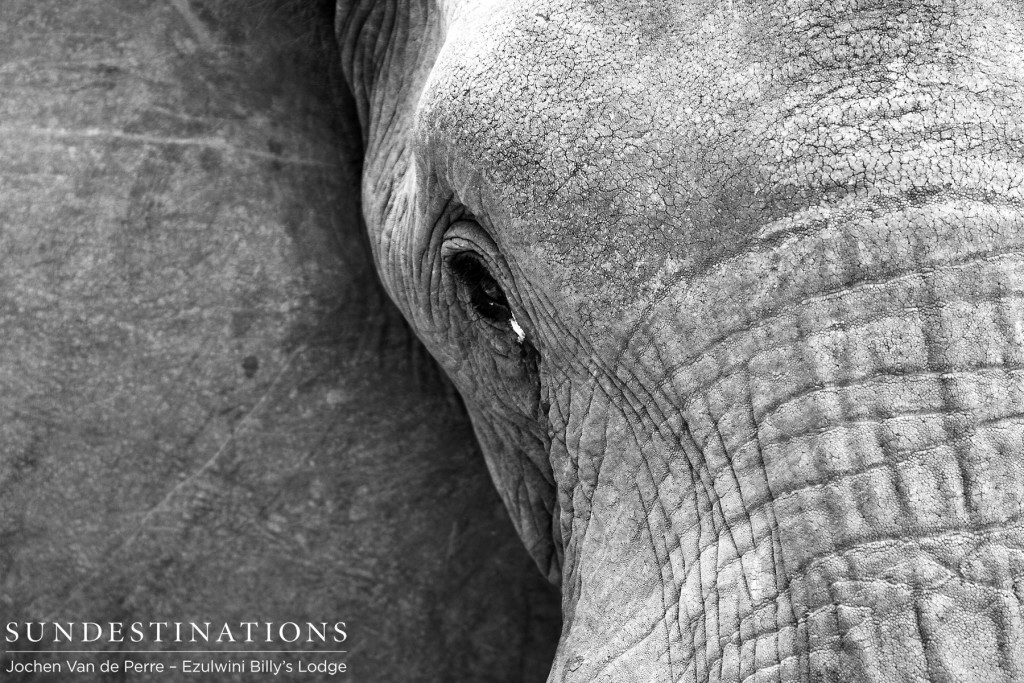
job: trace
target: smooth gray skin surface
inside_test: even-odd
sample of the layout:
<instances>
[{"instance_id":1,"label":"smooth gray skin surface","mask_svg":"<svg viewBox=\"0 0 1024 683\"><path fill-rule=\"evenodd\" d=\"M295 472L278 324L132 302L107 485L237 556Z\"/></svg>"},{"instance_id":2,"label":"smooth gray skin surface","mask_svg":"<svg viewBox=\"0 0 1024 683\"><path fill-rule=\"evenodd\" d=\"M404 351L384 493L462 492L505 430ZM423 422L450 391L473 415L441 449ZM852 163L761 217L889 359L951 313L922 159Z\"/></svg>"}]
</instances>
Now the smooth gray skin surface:
<instances>
[{"instance_id":1,"label":"smooth gray skin surface","mask_svg":"<svg viewBox=\"0 0 1024 683\"><path fill-rule=\"evenodd\" d=\"M338 57L322 50L312 26L271 3L5 0L0 4L0 447L0 623L34 621L346 621L349 681L539 681L546 675L558 634L557 604L518 541L495 494L456 395L381 291L370 263L356 195L359 132L325 81ZM216 680L339 680L294 672L291 676L219 675ZM67 673L0 680L94 681ZM124 644L121 656L149 647L188 648L189 644ZM81 660L116 659L119 647L100 644L106 655ZM175 681L169 672L126 680Z\"/></svg>"},{"instance_id":2,"label":"smooth gray skin surface","mask_svg":"<svg viewBox=\"0 0 1024 683\"><path fill-rule=\"evenodd\" d=\"M367 145L362 197L375 256L385 286L464 396L493 475L526 544L543 569L562 585L564 628L550 681L1024 681L1024 534L1024 222L1021 215L1024 102L1024 6L1017 1L863 0L768 2L397 0L341 3L342 62L356 95Z\"/></svg>"}]
</instances>

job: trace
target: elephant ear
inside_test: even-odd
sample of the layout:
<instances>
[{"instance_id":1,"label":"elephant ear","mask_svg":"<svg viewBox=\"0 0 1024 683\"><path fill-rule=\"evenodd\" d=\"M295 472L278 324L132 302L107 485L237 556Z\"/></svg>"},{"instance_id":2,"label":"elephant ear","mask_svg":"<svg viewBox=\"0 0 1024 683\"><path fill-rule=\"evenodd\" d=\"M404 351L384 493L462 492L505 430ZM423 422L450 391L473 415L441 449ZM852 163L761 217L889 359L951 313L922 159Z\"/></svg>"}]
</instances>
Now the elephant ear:
<instances>
[{"instance_id":1,"label":"elephant ear","mask_svg":"<svg viewBox=\"0 0 1024 683\"><path fill-rule=\"evenodd\" d=\"M343 0L338 4L336 28L343 70L355 100L362 129L364 146L362 192L364 213L374 257L385 288L441 363L447 352L443 342L433 346L428 330L437 330L422 280L408 280L408 270L430 260L421 252L437 242L423 237L433 229L415 209L433 198L411 195L425 187L411 176L416 172L414 135L421 96L444 44L446 32L444 10L433 0ZM523 425L485 410L473 410L472 397L466 396L474 426L493 478L523 542L544 574L555 584L560 580L561 552L555 518L556 496L547 454L546 432L538 428L524 433Z\"/></svg>"}]
</instances>

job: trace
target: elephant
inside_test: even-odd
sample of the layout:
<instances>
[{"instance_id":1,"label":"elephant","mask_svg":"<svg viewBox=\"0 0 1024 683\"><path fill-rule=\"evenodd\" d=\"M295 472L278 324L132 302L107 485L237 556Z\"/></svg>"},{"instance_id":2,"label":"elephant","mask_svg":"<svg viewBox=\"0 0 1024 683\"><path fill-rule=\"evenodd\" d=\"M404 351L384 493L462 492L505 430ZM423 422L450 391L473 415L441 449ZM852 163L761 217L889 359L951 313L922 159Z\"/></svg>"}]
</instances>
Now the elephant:
<instances>
[{"instance_id":1,"label":"elephant","mask_svg":"<svg viewBox=\"0 0 1024 683\"><path fill-rule=\"evenodd\" d=\"M343 83L331 22L334 6L242 1L5 0L0 7L0 110L0 625L0 681L179 680L172 673L38 673L11 671L21 661L63 662L61 655L9 653L48 645L29 641L25 623L243 622L344 622L344 681L538 681L546 677L560 630L558 597L523 549L492 485L458 395L388 300L373 270L359 204L360 131ZM78 658L91 664L132 659L168 665L189 644L113 642L107 637ZM223 674L217 680L337 680L338 676L295 672L290 675ZM7 625L13 623L24 638L12 645ZM237 646L257 654L273 645ZM166 654L135 655L148 645Z\"/></svg>"},{"instance_id":2,"label":"elephant","mask_svg":"<svg viewBox=\"0 0 1024 683\"><path fill-rule=\"evenodd\" d=\"M494 481L532 558L561 591L563 627L549 683L764 681L1024 681L1024 224L1021 211L1024 182L1024 5L1014 0L675 1L671 0L340 0L336 22L340 57L363 133L362 208L373 257L385 289L461 394Z\"/></svg>"}]
</instances>

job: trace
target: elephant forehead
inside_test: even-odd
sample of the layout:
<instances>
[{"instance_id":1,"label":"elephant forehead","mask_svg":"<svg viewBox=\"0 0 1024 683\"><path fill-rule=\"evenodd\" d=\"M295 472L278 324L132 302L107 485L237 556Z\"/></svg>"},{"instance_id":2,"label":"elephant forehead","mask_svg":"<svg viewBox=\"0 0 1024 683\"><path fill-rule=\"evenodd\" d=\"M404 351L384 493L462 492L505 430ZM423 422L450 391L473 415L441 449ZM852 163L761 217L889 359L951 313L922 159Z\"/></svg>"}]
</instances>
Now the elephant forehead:
<instances>
[{"instance_id":1,"label":"elephant forehead","mask_svg":"<svg viewBox=\"0 0 1024 683\"><path fill-rule=\"evenodd\" d=\"M675 253L692 263L706 257L721 239L705 213L717 211L720 179L709 177L710 155L723 154L723 143L735 147L745 115L734 115L736 130L711 124L725 104L717 93L725 86L735 108L758 98L758 78L735 78L759 68L740 57L700 56L710 64L694 66L701 34L721 31L722 16L703 16L704 28L682 33L673 3L666 3L660 27L617 15L598 2L554 7L549 3L526 6L520 3L468 18L454 25L421 101L419 126L422 156L436 174L445 177L466 205L493 220L503 244L544 249L546 262L582 264L580 249L588 250L587 259L635 281L639 270L659 267L665 255ZM742 169L733 164L733 174L757 174L757 165ZM740 205L744 198L732 197L730 203Z\"/></svg>"},{"instance_id":2,"label":"elephant forehead","mask_svg":"<svg viewBox=\"0 0 1024 683\"><path fill-rule=\"evenodd\" d=\"M700 273L743 250L768 226L853 192L874 195L941 188L978 172L1014 175L1020 168L992 171L999 155L976 146L987 137L1020 142L1016 121L1021 106L1019 6L931 1L788 3L568 2L473 4L453 24L420 104L420 149L435 175L446 178L463 202L492 221L501 244L544 265L547 273L619 304L624 290L643 300L643 289ZM1005 19L994 31L991 17Z\"/></svg>"}]
</instances>

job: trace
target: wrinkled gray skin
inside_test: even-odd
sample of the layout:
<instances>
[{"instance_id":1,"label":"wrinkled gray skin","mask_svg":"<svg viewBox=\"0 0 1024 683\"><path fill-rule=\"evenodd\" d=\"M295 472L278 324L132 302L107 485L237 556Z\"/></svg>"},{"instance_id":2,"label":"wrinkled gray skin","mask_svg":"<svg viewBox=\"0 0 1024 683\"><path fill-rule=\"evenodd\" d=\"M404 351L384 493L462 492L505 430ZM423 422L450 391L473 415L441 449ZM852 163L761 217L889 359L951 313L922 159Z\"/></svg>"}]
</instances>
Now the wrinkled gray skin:
<instances>
[{"instance_id":1,"label":"wrinkled gray skin","mask_svg":"<svg viewBox=\"0 0 1024 683\"><path fill-rule=\"evenodd\" d=\"M7 675L7 621L347 622L345 676L221 674L217 681L506 682L543 681L558 639L557 604L516 537L489 479L457 396L382 292L372 268L357 204L359 136L351 106L331 98L329 65L338 62L329 18L321 41L311 27L316 17L293 16L275 3L241 0L1 0L0 5L0 524L0 681L96 681L99 674ZM189 649L189 643L99 644L102 656L72 656L93 663L120 657L174 664L175 655L138 656L131 652L148 648ZM108 678L174 683L173 672ZM299 656L274 655L295 666Z\"/></svg>"},{"instance_id":2,"label":"wrinkled gray skin","mask_svg":"<svg viewBox=\"0 0 1024 683\"><path fill-rule=\"evenodd\" d=\"M1024 529L1024 225L1022 221L1024 57L1020 1L767 2L397 0L341 4L342 61L359 106L366 145L363 200L375 258L385 286L463 394L496 483L534 559L562 587L564 628L550 681L1024 681Z\"/></svg>"}]
</instances>

